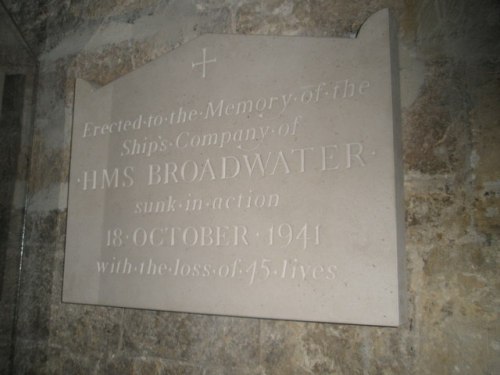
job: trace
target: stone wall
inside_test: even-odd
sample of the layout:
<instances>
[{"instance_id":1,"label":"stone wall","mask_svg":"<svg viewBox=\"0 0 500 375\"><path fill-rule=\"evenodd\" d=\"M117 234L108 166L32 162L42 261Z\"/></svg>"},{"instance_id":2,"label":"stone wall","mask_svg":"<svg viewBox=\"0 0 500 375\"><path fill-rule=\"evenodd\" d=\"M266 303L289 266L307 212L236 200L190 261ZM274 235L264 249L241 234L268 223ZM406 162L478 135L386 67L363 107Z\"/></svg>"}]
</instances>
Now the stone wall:
<instances>
[{"instance_id":1,"label":"stone wall","mask_svg":"<svg viewBox=\"0 0 500 375\"><path fill-rule=\"evenodd\" d=\"M492 374L500 372L499 286L500 178L500 6L496 1L438 0L267 0L145 0L25 1L4 0L27 40L38 53L40 62L24 257L16 341L15 374L167 374L226 375L355 374ZM76 77L106 84L205 32L224 33L352 37L369 15L386 6L391 9L399 24L405 175L406 227L409 316L407 323L398 328L387 328L248 319L61 304L66 205L73 92Z\"/></svg>"}]
</instances>

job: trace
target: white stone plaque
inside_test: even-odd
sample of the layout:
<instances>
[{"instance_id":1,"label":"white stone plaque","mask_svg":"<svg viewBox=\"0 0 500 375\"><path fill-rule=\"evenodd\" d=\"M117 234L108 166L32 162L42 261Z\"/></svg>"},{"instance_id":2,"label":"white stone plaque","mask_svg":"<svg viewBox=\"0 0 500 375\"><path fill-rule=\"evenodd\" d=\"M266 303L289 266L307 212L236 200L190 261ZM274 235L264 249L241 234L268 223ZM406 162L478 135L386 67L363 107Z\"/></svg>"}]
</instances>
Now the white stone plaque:
<instances>
[{"instance_id":1,"label":"white stone plaque","mask_svg":"<svg viewBox=\"0 0 500 375\"><path fill-rule=\"evenodd\" d=\"M403 249L402 176L398 113L398 75L394 37L388 10L377 12L365 23L356 39L222 35L204 35L102 88L78 79L74 108L63 301L68 302L213 314L297 320L395 326L400 323L399 282Z\"/></svg>"}]
</instances>

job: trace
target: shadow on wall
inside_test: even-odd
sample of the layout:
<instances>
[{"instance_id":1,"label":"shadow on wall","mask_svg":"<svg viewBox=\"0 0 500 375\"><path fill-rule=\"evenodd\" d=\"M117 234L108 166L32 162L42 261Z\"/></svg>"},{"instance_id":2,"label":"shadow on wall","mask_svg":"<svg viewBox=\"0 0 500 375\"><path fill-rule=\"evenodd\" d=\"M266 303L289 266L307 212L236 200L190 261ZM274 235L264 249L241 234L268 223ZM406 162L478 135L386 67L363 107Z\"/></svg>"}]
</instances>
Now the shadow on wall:
<instances>
[{"instance_id":1,"label":"shadow on wall","mask_svg":"<svg viewBox=\"0 0 500 375\"><path fill-rule=\"evenodd\" d=\"M17 159L20 152L22 127L22 119L25 83L25 75L21 74L6 74L0 77L0 91L2 91L1 97L0 112L0 152L0 300L2 300L6 260L6 254L8 250L9 230L11 219L11 212L14 201L15 186L17 177L18 161Z\"/></svg>"},{"instance_id":2,"label":"shadow on wall","mask_svg":"<svg viewBox=\"0 0 500 375\"><path fill-rule=\"evenodd\" d=\"M26 192L26 179L28 168L28 160L31 148L33 90L36 70L36 60L1 3L0 4L0 165L0 374L8 373L14 352L14 330L17 312L17 301L19 290L19 279L22 262L22 236L24 224L24 211Z\"/></svg>"}]
</instances>

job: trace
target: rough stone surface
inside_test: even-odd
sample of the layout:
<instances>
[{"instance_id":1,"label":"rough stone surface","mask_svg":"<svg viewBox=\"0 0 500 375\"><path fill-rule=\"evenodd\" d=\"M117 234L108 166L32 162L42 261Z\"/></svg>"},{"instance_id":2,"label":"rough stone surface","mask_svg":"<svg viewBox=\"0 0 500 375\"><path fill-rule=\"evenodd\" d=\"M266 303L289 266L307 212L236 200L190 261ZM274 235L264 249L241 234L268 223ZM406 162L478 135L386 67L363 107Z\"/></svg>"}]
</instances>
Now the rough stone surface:
<instances>
[{"instance_id":1,"label":"rough stone surface","mask_svg":"<svg viewBox=\"0 0 500 375\"><path fill-rule=\"evenodd\" d=\"M113 0L55 1L4 0L28 42L39 55L40 63L28 215L27 237L17 329L15 374L194 374L198 375L393 374L497 374L500 370L499 272L500 196L500 138L500 5L494 0L475 2L463 0L360 0L338 1L316 0L271 0L149 1ZM386 328L247 319L60 304L61 295L66 191L74 77L107 83L204 32L352 37L370 14L384 7L390 7L400 24L400 35L405 181L409 321L398 328Z\"/></svg>"}]
</instances>

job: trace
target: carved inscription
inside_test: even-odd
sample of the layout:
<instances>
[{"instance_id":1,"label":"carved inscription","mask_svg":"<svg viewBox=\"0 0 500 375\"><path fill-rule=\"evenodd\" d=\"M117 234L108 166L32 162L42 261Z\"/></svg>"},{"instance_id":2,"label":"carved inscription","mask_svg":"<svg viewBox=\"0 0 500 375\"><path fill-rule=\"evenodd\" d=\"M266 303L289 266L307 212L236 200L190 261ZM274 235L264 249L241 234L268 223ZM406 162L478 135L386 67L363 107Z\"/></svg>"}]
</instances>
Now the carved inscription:
<instances>
[{"instance_id":1,"label":"carved inscription","mask_svg":"<svg viewBox=\"0 0 500 375\"><path fill-rule=\"evenodd\" d=\"M208 60L206 58L206 52L207 48L202 48L203 60L200 62L194 62L192 63L192 67L193 69L199 65L203 66L202 67L202 78L205 78L206 76L206 64L213 63L217 62L215 58Z\"/></svg>"},{"instance_id":2,"label":"carved inscription","mask_svg":"<svg viewBox=\"0 0 500 375\"><path fill-rule=\"evenodd\" d=\"M364 61L364 51L357 45L351 48L343 41L315 40L259 37L205 36L99 90L80 80L77 87L74 121L64 299L68 301L195 312L324 321L372 323L356 312L351 318L347 304L366 299L381 298L375 305L392 304L390 314L381 308L373 322L393 324L397 312L397 273L386 271L396 255L394 175L392 103L388 54L381 54L372 68L370 60L353 69L351 61ZM358 278L383 285L380 293ZM337 57L332 51L346 51ZM296 47L302 52L290 55Z\"/></svg>"}]
</instances>

